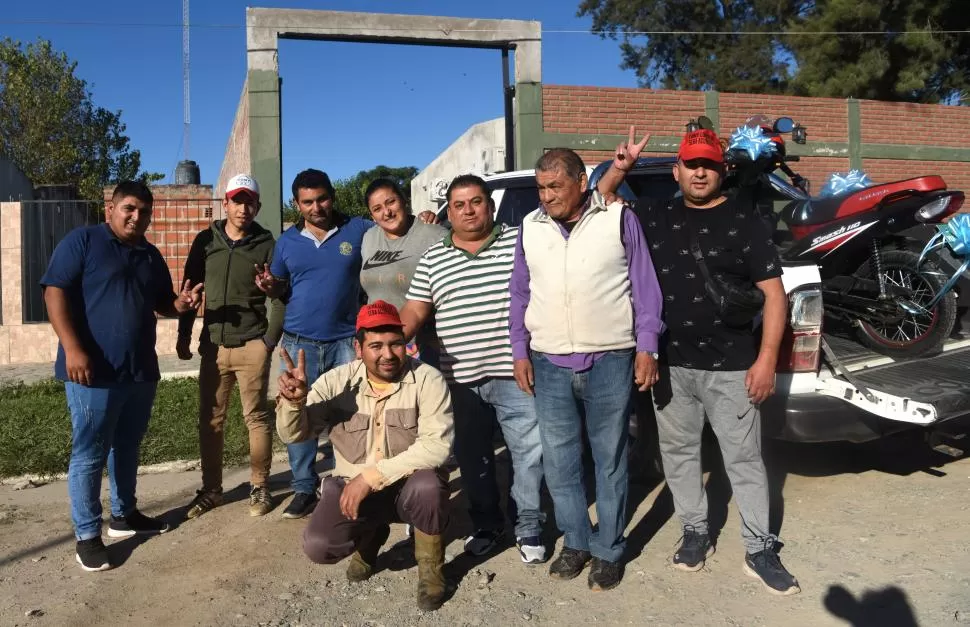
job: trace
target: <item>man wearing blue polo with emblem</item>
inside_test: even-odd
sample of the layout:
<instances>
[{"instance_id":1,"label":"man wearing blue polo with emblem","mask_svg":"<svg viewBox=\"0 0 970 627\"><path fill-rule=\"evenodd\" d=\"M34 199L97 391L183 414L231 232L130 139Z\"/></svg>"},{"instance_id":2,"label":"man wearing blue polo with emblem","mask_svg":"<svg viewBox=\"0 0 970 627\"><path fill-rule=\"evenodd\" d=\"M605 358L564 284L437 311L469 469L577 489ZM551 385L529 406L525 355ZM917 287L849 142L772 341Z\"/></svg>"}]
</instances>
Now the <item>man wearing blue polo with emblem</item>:
<instances>
[{"instance_id":1,"label":"man wearing blue polo with emblem","mask_svg":"<svg viewBox=\"0 0 970 627\"><path fill-rule=\"evenodd\" d=\"M256 285L271 297L284 299L286 310L282 329L269 329L267 340L278 341L282 330L282 346L292 356L304 350L307 380L315 380L330 369L353 361L356 357L353 345L356 315L361 303L359 278L361 267L361 245L364 233L374 224L361 218L342 215L335 207L335 191L327 174L319 170L309 169L298 174L292 185L292 191L302 218L282 234L276 243L271 266L261 268L256 277ZM282 514L284 518L301 518L312 512L317 502L316 490L319 478L315 468L318 439L311 439L287 446L292 475L293 498Z\"/></svg>"}]
</instances>

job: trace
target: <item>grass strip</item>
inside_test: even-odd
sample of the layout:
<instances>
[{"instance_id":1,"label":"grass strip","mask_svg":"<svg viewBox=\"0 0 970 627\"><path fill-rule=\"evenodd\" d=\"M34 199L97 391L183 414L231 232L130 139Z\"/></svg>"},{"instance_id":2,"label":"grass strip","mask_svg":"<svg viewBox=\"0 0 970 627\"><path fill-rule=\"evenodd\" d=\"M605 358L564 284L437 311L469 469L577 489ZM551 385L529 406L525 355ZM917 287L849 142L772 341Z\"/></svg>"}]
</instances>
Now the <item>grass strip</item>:
<instances>
[{"instance_id":1,"label":"grass strip","mask_svg":"<svg viewBox=\"0 0 970 627\"><path fill-rule=\"evenodd\" d=\"M66 401L63 383L52 379L32 384L0 384L0 478L29 474L53 475L67 471L71 452L71 420ZM140 464L145 465L181 459L193 459L199 456L198 431L198 380L194 378L177 378L160 381L148 430L141 447ZM233 389L225 431L224 461L227 465L239 463L249 455L248 432L243 422L238 392Z\"/></svg>"}]
</instances>

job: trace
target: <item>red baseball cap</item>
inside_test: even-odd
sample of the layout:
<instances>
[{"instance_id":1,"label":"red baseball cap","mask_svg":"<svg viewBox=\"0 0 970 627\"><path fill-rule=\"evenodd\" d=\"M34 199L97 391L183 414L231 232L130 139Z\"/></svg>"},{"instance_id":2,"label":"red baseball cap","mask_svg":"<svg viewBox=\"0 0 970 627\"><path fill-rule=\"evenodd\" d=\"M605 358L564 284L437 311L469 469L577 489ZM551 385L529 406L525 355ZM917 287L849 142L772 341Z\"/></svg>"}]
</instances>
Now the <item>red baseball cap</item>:
<instances>
[{"instance_id":1,"label":"red baseball cap","mask_svg":"<svg viewBox=\"0 0 970 627\"><path fill-rule=\"evenodd\" d=\"M683 161L695 159L705 159L719 163L724 163L723 151L717 136L713 131L705 129L695 131L690 132L685 135L678 151L678 158Z\"/></svg>"},{"instance_id":2,"label":"red baseball cap","mask_svg":"<svg viewBox=\"0 0 970 627\"><path fill-rule=\"evenodd\" d=\"M358 314L356 322L356 331L363 329L371 329L384 326L394 326L403 328L403 324L398 311L395 306L382 300L377 300L362 307Z\"/></svg>"}]
</instances>

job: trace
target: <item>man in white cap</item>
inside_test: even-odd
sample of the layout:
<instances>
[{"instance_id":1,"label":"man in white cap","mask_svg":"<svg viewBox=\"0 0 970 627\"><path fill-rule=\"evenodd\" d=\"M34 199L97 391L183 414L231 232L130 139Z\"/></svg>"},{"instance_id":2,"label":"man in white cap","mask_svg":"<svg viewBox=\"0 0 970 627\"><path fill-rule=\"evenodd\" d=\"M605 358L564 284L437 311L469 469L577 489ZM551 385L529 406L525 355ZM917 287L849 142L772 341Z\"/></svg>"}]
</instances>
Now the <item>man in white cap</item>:
<instances>
[{"instance_id":1,"label":"man in white cap","mask_svg":"<svg viewBox=\"0 0 970 627\"><path fill-rule=\"evenodd\" d=\"M251 477L249 512L250 516L262 516L273 509L273 501L267 485L271 462L273 413L267 402L267 390L272 348L264 339L273 324L281 324L281 305L273 299L267 308L267 296L254 284L255 276L267 268L272 259L275 241L271 233L254 221L260 207L258 183L248 175L240 174L229 180L223 201L225 219L217 220L195 237L185 264L184 278L205 285L204 324L199 343L200 375L199 435L203 486L189 506L187 518L195 518L222 504L222 465L225 423L232 387L238 382L244 420L249 433ZM189 360L192 329L196 311L181 315L176 349L180 358Z\"/></svg>"}]
</instances>

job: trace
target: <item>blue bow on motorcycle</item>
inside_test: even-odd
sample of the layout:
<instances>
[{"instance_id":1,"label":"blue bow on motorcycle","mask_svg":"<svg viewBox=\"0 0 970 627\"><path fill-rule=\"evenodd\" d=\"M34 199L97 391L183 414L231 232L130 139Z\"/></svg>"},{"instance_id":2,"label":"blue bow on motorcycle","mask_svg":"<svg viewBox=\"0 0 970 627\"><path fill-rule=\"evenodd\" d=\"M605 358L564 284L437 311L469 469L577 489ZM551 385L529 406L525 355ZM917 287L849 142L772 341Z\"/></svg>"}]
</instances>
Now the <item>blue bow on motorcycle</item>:
<instances>
[{"instance_id":1,"label":"blue bow on motorcycle","mask_svg":"<svg viewBox=\"0 0 970 627\"><path fill-rule=\"evenodd\" d=\"M834 173L830 176L829 180L819 193L819 197L832 197L856 191L873 185L874 183L865 172L857 170L850 170L845 176L838 173Z\"/></svg>"},{"instance_id":2,"label":"blue bow on motorcycle","mask_svg":"<svg viewBox=\"0 0 970 627\"><path fill-rule=\"evenodd\" d=\"M775 144L769 136L765 135L764 130L759 126L754 127L738 127L731 136L728 150L736 150L747 153L752 161L756 161L762 155L769 155L777 153L777 148Z\"/></svg>"},{"instance_id":3,"label":"blue bow on motorcycle","mask_svg":"<svg viewBox=\"0 0 970 627\"><path fill-rule=\"evenodd\" d=\"M917 263L917 270L921 266L927 255L945 246L949 248L952 254L956 257L963 258L963 262L959 268L947 281L926 308L930 309L950 291L963 274L970 266L970 214L963 213L955 216L944 224L937 225L938 233L927 243L922 252Z\"/></svg>"}]
</instances>

